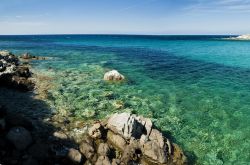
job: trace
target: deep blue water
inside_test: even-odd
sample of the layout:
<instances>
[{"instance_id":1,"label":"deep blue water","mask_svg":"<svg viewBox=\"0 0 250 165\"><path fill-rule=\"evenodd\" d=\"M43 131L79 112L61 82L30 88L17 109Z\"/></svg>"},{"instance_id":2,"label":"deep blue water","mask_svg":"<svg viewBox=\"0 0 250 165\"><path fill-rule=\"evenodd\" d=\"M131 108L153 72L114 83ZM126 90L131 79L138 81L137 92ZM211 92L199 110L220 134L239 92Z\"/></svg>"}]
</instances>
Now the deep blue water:
<instances>
[{"instance_id":1,"label":"deep blue water","mask_svg":"<svg viewBox=\"0 0 250 165\"><path fill-rule=\"evenodd\" d=\"M51 97L47 100L56 111L66 110L76 117L85 119L102 118L109 114L116 112L131 111L150 117L161 130L174 137L175 142L181 145L192 160L197 164L249 164L250 158L250 41L223 40L230 36L140 36L118 35L45 35L41 36L0 36L0 49L6 49L18 54L29 52L35 55L53 57L53 60L36 61L32 64L35 70L55 77L54 83L58 84L56 88L50 91ZM127 81L121 84L111 84L103 82L103 74L109 69L116 69L127 77ZM122 105L119 109L116 105ZM47 69L52 67L53 71Z\"/></svg>"}]
</instances>

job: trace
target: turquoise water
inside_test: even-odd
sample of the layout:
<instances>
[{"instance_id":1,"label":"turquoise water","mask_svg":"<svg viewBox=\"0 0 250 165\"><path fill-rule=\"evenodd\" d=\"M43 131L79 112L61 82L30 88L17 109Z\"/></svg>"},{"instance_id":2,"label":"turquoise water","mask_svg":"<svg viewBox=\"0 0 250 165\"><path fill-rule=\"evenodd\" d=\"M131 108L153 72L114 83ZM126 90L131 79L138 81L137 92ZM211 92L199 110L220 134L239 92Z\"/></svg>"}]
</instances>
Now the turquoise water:
<instances>
[{"instance_id":1,"label":"turquoise water","mask_svg":"<svg viewBox=\"0 0 250 165\"><path fill-rule=\"evenodd\" d=\"M33 62L34 69L45 74L53 75L56 87L49 92L48 102L53 110L83 119L96 119L103 118L111 113L127 111L142 114L153 119L156 125L184 149L193 164L250 164L250 60L250 41L235 41L223 40L226 36L135 36L103 35L57 35L55 36L0 36L0 48L10 50L18 54L29 52L35 55L54 57L50 60ZM128 80L118 84L103 82L103 73L111 69L118 69Z\"/></svg>"}]
</instances>

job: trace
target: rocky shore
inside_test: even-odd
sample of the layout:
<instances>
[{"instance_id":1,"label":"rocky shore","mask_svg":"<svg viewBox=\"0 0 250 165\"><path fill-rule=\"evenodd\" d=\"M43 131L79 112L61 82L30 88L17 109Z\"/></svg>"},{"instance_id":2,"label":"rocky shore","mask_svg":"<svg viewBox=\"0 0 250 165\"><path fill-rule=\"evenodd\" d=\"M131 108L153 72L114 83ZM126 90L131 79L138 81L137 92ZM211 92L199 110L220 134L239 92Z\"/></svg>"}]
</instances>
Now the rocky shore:
<instances>
[{"instance_id":1,"label":"rocky shore","mask_svg":"<svg viewBox=\"0 0 250 165\"><path fill-rule=\"evenodd\" d=\"M228 38L231 40L250 40L250 34L244 34L246 35L242 35L235 37Z\"/></svg>"},{"instance_id":2,"label":"rocky shore","mask_svg":"<svg viewBox=\"0 0 250 165\"><path fill-rule=\"evenodd\" d=\"M52 113L49 106L41 100L35 98L32 90L37 87L33 75L30 71L27 61L23 65L22 60L44 60L45 58L33 56L29 54L25 54L18 58L18 57L7 51L0 51L0 148L0 164L22 164L27 165L46 164L73 164L120 165L124 165L129 164L134 165L138 164L149 165L153 164L166 165L178 165L187 164L187 159L181 149L169 139L165 137L160 131L156 129L150 119L139 116L129 113L117 113L112 115L101 121L86 122L82 121L70 121L68 117L57 116L56 113ZM123 80L124 76L117 71L112 71L104 75L104 80Z\"/></svg>"}]
</instances>

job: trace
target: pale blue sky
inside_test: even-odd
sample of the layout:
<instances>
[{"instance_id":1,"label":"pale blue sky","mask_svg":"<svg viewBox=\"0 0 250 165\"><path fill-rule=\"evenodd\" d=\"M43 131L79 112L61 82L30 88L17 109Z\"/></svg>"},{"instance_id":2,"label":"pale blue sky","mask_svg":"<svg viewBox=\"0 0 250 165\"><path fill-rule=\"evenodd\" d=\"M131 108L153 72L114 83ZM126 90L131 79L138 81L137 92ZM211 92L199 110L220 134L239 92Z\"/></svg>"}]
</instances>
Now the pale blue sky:
<instances>
[{"instance_id":1,"label":"pale blue sky","mask_svg":"<svg viewBox=\"0 0 250 165\"><path fill-rule=\"evenodd\" d=\"M0 0L0 34L89 34L145 34L239 34L250 33L250 0Z\"/></svg>"}]
</instances>

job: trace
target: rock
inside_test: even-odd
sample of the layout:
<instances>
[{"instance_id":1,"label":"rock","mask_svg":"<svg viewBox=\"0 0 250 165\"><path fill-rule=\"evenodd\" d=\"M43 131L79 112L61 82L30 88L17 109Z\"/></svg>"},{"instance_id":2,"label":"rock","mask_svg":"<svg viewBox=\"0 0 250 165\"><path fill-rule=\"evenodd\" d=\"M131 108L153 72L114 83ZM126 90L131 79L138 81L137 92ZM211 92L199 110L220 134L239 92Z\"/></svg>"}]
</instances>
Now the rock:
<instances>
[{"instance_id":1,"label":"rock","mask_svg":"<svg viewBox=\"0 0 250 165\"><path fill-rule=\"evenodd\" d=\"M142 124L136 119L136 116L128 113L123 113L119 114L115 114L110 117L108 121L107 128L111 130L115 133L120 135L124 138L126 139L130 139L132 137L138 139L139 139L144 132L144 128Z\"/></svg>"},{"instance_id":2,"label":"rock","mask_svg":"<svg viewBox=\"0 0 250 165\"><path fill-rule=\"evenodd\" d=\"M70 162L74 164L80 164L81 163L83 158L82 157L81 153L77 150L73 148L70 148L67 156Z\"/></svg>"},{"instance_id":3,"label":"rock","mask_svg":"<svg viewBox=\"0 0 250 165\"><path fill-rule=\"evenodd\" d=\"M29 131L22 127L16 127L12 128L8 133L7 136L6 136L9 141L19 150L24 150L32 143L32 139L31 135Z\"/></svg>"},{"instance_id":4,"label":"rock","mask_svg":"<svg viewBox=\"0 0 250 165\"><path fill-rule=\"evenodd\" d=\"M63 140L67 140L68 138L68 137L65 133L58 131L57 131L53 133L53 136L58 139Z\"/></svg>"},{"instance_id":5,"label":"rock","mask_svg":"<svg viewBox=\"0 0 250 165\"><path fill-rule=\"evenodd\" d=\"M5 131L6 127L6 123L4 118L0 118L0 133L4 131Z\"/></svg>"},{"instance_id":6,"label":"rock","mask_svg":"<svg viewBox=\"0 0 250 165\"><path fill-rule=\"evenodd\" d=\"M111 165L111 163L108 157L106 156L99 156L97 162L96 161L95 165Z\"/></svg>"},{"instance_id":7,"label":"rock","mask_svg":"<svg viewBox=\"0 0 250 165\"><path fill-rule=\"evenodd\" d=\"M28 160L23 161L22 165L39 165L38 161L35 159L31 157L31 158L26 159Z\"/></svg>"},{"instance_id":8,"label":"rock","mask_svg":"<svg viewBox=\"0 0 250 165\"><path fill-rule=\"evenodd\" d=\"M9 64L17 65L19 64L19 60L18 59L15 55L8 51L4 50L2 51L0 51L0 61L4 62L3 63L7 64L11 65Z\"/></svg>"},{"instance_id":9,"label":"rock","mask_svg":"<svg viewBox=\"0 0 250 165\"><path fill-rule=\"evenodd\" d=\"M110 72L105 73L104 78L105 81L120 81L125 79L125 77L116 70L111 70L113 71L108 71Z\"/></svg>"},{"instance_id":10,"label":"rock","mask_svg":"<svg viewBox=\"0 0 250 165\"><path fill-rule=\"evenodd\" d=\"M139 158L140 156L141 158L141 152L137 141L135 140L131 140L129 145L124 146L124 150L122 154L121 161L125 164L130 164L131 160L138 160Z\"/></svg>"},{"instance_id":11,"label":"rock","mask_svg":"<svg viewBox=\"0 0 250 165\"><path fill-rule=\"evenodd\" d=\"M143 155L150 159L152 159L150 160L154 163L160 162L159 163L163 164L167 162L167 158L168 156L166 150L163 149L159 147L159 144L154 141L150 141L146 142L143 146L142 151Z\"/></svg>"},{"instance_id":12,"label":"rock","mask_svg":"<svg viewBox=\"0 0 250 165\"><path fill-rule=\"evenodd\" d=\"M25 91L34 89L34 85L33 81L24 77L14 76L12 78L12 86L15 88Z\"/></svg>"},{"instance_id":13,"label":"rock","mask_svg":"<svg viewBox=\"0 0 250 165\"><path fill-rule=\"evenodd\" d=\"M87 131L87 126L80 128L75 128L71 129L71 131L69 133L70 138L75 139L73 140L77 143L81 143L83 141L84 137L85 134L86 136L86 134L88 130Z\"/></svg>"},{"instance_id":14,"label":"rock","mask_svg":"<svg viewBox=\"0 0 250 165\"><path fill-rule=\"evenodd\" d=\"M102 135L104 130L103 126L99 123L95 123L89 130L88 132L90 137L94 138L94 139L98 138L102 138Z\"/></svg>"},{"instance_id":15,"label":"rock","mask_svg":"<svg viewBox=\"0 0 250 165\"><path fill-rule=\"evenodd\" d=\"M49 148L47 144L45 143L38 142L34 144L28 149L28 153L34 158L38 160L44 160L49 156L48 154Z\"/></svg>"},{"instance_id":16,"label":"rock","mask_svg":"<svg viewBox=\"0 0 250 165\"><path fill-rule=\"evenodd\" d=\"M7 114L7 111L5 107L1 105L0 106L0 118L4 118Z\"/></svg>"},{"instance_id":17,"label":"rock","mask_svg":"<svg viewBox=\"0 0 250 165\"><path fill-rule=\"evenodd\" d=\"M128 164L134 165L143 164L148 165L152 164L167 165L169 164L182 165L186 164L186 158L182 150L173 144L166 138L163 135L159 130L153 129L153 125L150 119L145 118L141 116L137 116L129 113L113 114L109 119L102 122L98 122L88 129L88 135L83 136L79 149L82 156L86 161L85 164L110 165L117 165ZM78 150L72 149L71 159L77 159L76 163L79 164L80 157Z\"/></svg>"},{"instance_id":18,"label":"rock","mask_svg":"<svg viewBox=\"0 0 250 165\"><path fill-rule=\"evenodd\" d=\"M95 154L95 150L93 142L91 140L89 141L85 141L80 144L80 151L87 159L91 159Z\"/></svg>"},{"instance_id":19,"label":"rock","mask_svg":"<svg viewBox=\"0 0 250 165\"><path fill-rule=\"evenodd\" d=\"M250 34L244 34L246 35L241 35L235 38L235 39L242 40L250 40Z\"/></svg>"},{"instance_id":20,"label":"rock","mask_svg":"<svg viewBox=\"0 0 250 165\"><path fill-rule=\"evenodd\" d=\"M6 109L2 106L0 104L0 133L4 131L5 131L6 127L6 122L5 118L7 113L6 114Z\"/></svg>"},{"instance_id":21,"label":"rock","mask_svg":"<svg viewBox=\"0 0 250 165\"><path fill-rule=\"evenodd\" d=\"M32 122L25 117L22 116L22 115L10 113L8 115L7 113L6 119L6 123L8 126L9 127L16 127L20 126L25 128L26 129L31 131L33 129L33 125Z\"/></svg>"},{"instance_id":22,"label":"rock","mask_svg":"<svg viewBox=\"0 0 250 165\"><path fill-rule=\"evenodd\" d=\"M21 55L21 58L24 59L30 59L34 57L28 53L23 53L25 54Z\"/></svg>"},{"instance_id":23,"label":"rock","mask_svg":"<svg viewBox=\"0 0 250 165\"><path fill-rule=\"evenodd\" d=\"M112 165L120 165L121 163L122 162L118 159L113 159L112 161Z\"/></svg>"},{"instance_id":24,"label":"rock","mask_svg":"<svg viewBox=\"0 0 250 165\"><path fill-rule=\"evenodd\" d=\"M98 147L97 153L99 153L97 154L101 156L105 156L109 155L110 149L107 143L100 143Z\"/></svg>"},{"instance_id":25,"label":"rock","mask_svg":"<svg viewBox=\"0 0 250 165\"><path fill-rule=\"evenodd\" d=\"M31 75L29 68L19 65L19 60L16 56L9 52L5 51L0 51L0 85L17 88L24 91L31 90L34 88L34 82L30 79Z\"/></svg>"},{"instance_id":26,"label":"rock","mask_svg":"<svg viewBox=\"0 0 250 165\"><path fill-rule=\"evenodd\" d=\"M31 71L30 73L29 68L24 66L21 66L17 68L16 72L16 76L28 78L31 77Z\"/></svg>"},{"instance_id":27,"label":"rock","mask_svg":"<svg viewBox=\"0 0 250 165\"><path fill-rule=\"evenodd\" d=\"M0 50L0 56L8 56L12 55L12 53L6 50Z\"/></svg>"},{"instance_id":28,"label":"rock","mask_svg":"<svg viewBox=\"0 0 250 165\"><path fill-rule=\"evenodd\" d=\"M147 158L151 159L152 162L157 162L162 163L162 164L167 162L167 159L171 153L171 145L169 141L163 137L162 133L155 129L153 129L149 137L149 141L145 142L143 146L142 147L142 152Z\"/></svg>"},{"instance_id":29,"label":"rock","mask_svg":"<svg viewBox=\"0 0 250 165\"><path fill-rule=\"evenodd\" d=\"M179 146L175 144L173 144L172 160L174 164L179 165L186 165L187 163L187 159L183 152Z\"/></svg>"},{"instance_id":30,"label":"rock","mask_svg":"<svg viewBox=\"0 0 250 165\"><path fill-rule=\"evenodd\" d=\"M160 148L164 148L165 142L165 140L161 132L155 129L154 128L151 132L150 136L149 137L150 142L151 141L155 141L158 145Z\"/></svg>"},{"instance_id":31,"label":"rock","mask_svg":"<svg viewBox=\"0 0 250 165\"><path fill-rule=\"evenodd\" d=\"M34 56L29 53L25 53L19 57L22 59L27 60L45 60L46 58L47 57Z\"/></svg>"},{"instance_id":32,"label":"rock","mask_svg":"<svg viewBox=\"0 0 250 165\"><path fill-rule=\"evenodd\" d=\"M110 143L116 148L121 151L125 150L124 149L124 146L126 146L126 142L124 138L119 135L113 133L112 131L108 131L107 135L107 139L109 143Z\"/></svg>"}]
</instances>

